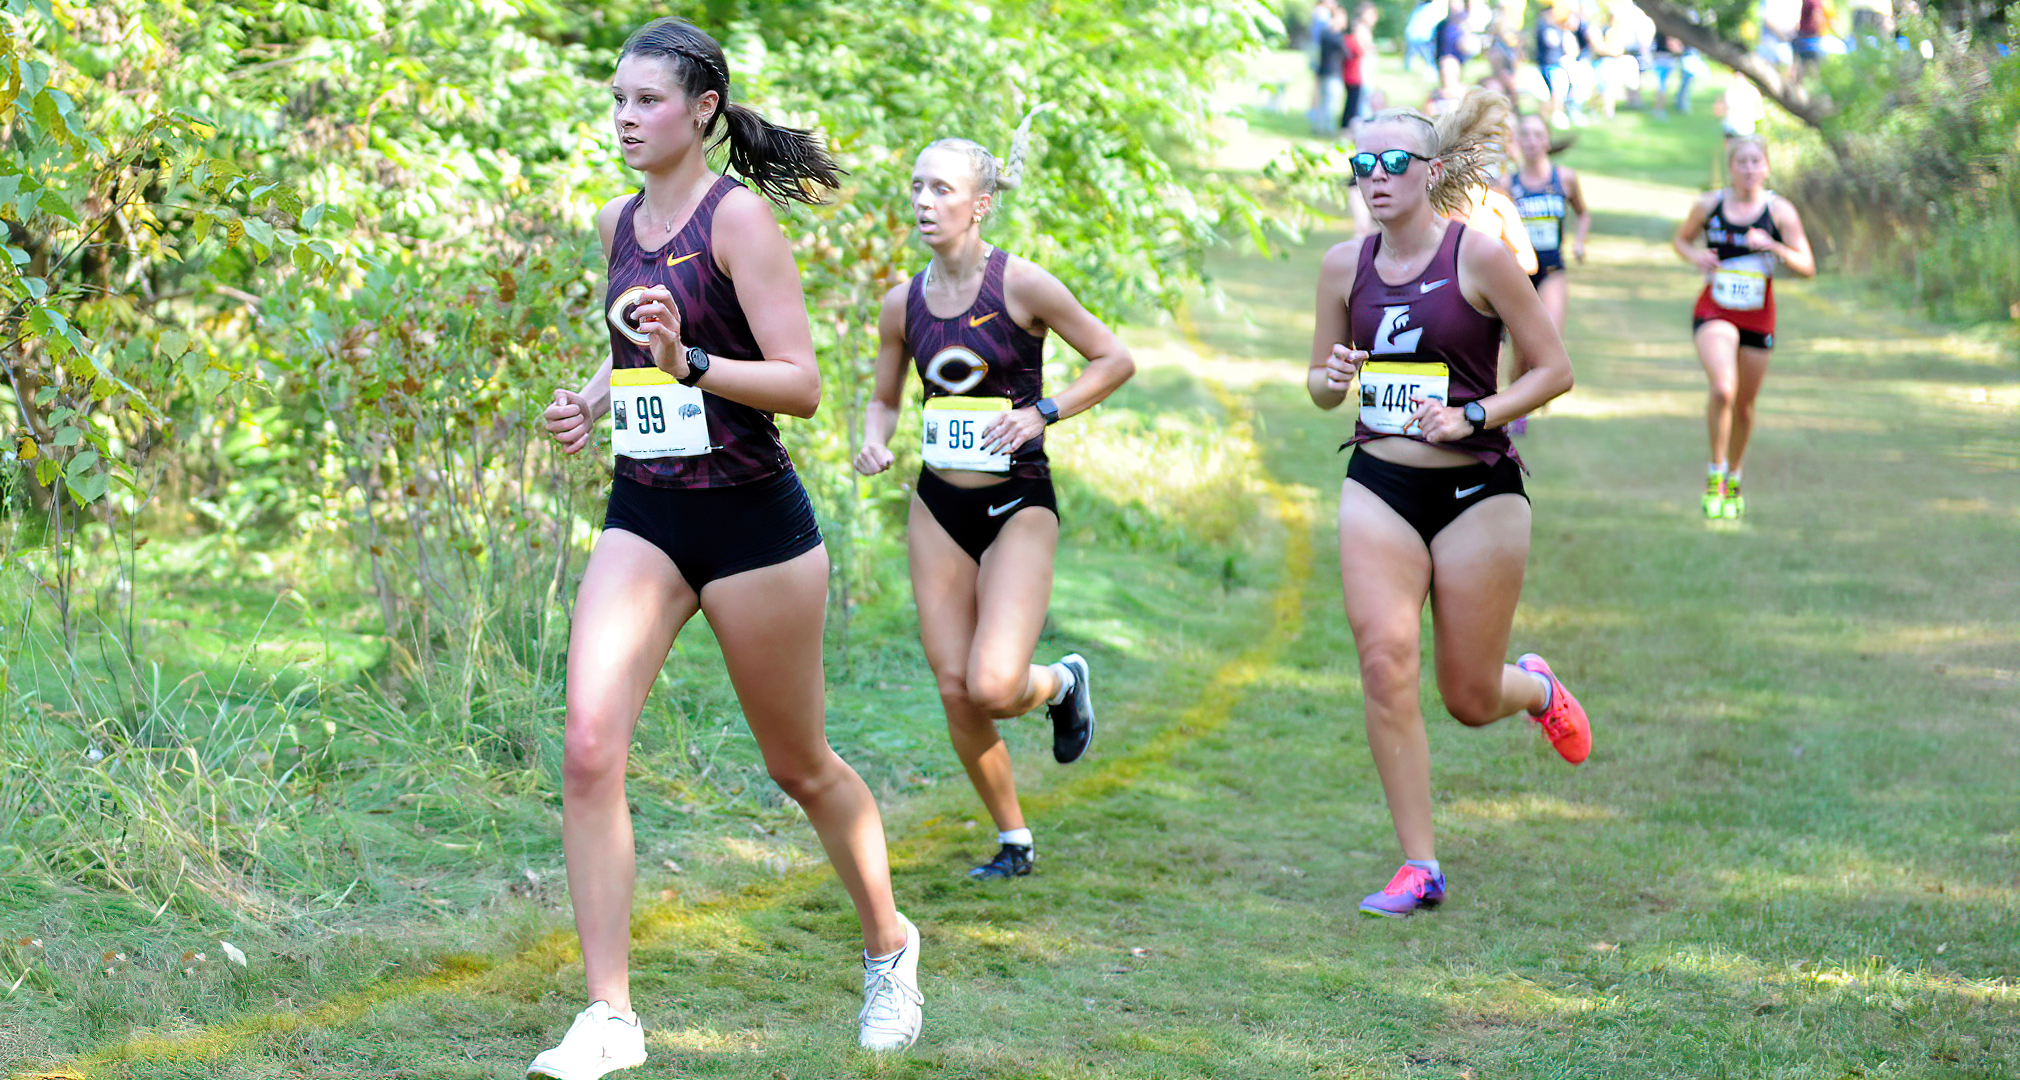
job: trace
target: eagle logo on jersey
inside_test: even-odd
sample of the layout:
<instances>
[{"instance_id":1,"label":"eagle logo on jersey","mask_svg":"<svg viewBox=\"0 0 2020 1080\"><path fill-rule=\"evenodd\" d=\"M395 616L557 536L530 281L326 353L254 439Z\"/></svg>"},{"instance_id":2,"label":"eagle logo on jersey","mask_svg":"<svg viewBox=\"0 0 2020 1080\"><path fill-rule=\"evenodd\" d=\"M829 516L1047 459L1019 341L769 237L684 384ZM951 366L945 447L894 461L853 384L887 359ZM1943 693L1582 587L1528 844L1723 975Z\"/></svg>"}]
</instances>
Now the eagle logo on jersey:
<instances>
[{"instance_id":1,"label":"eagle logo on jersey","mask_svg":"<svg viewBox=\"0 0 2020 1080\"><path fill-rule=\"evenodd\" d=\"M925 368L924 377L942 392L951 395L962 394L980 384L988 373L989 365L970 349L959 345L953 345L942 349L934 355Z\"/></svg>"},{"instance_id":2,"label":"eagle logo on jersey","mask_svg":"<svg viewBox=\"0 0 2020 1080\"><path fill-rule=\"evenodd\" d=\"M640 298L646 290L645 285L631 287L615 298L609 307L607 315L610 325L626 338L638 346L648 346L650 338L640 327L635 315L635 310Z\"/></svg>"},{"instance_id":3,"label":"eagle logo on jersey","mask_svg":"<svg viewBox=\"0 0 2020 1080\"><path fill-rule=\"evenodd\" d=\"M1410 305L1384 306L1379 326L1369 351L1374 354L1405 353L1414 353L1425 329L1421 326L1404 330L1410 316Z\"/></svg>"}]
</instances>

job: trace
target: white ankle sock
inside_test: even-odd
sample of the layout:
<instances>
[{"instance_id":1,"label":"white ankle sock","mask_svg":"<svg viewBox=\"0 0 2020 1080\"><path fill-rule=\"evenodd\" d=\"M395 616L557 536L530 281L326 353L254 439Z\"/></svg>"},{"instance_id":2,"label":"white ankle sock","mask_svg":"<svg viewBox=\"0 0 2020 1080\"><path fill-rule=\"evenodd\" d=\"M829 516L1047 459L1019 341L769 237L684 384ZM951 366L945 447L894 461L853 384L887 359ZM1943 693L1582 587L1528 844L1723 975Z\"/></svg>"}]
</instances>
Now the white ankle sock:
<instances>
[{"instance_id":1,"label":"white ankle sock","mask_svg":"<svg viewBox=\"0 0 2020 1080\"><path fill-rule=\"evenodd\" d=\"M1550 679L1537 672L1528 672L1543 684L1544 694L1544 700L1541 710L1532 711L1533 716L1542 716L1548 712L1554 696L1554 688Z\"/></svg>"},{"instance_id":2,"label":"white ankle sock","mask_svg":"<svg viewBox=\"0 0 2020 1080\"><path fill-rule=\"evenodd\" d=\"M1033 836L1031 831L1027 826L1015 829L999 831L998 836L999 843L1020 846L1028 848L1033 847Z\"/></svg>"},{"instance_id":3,"label":"white ankle sock","mask_svg":"<svg viewBox=\"0 0 2020 1080\"><path fill-rule=\"evenodd\" d=\"M1440 875L1440 866L1438 860L1416 860L1406 859L1406 865L1423 869L1435 877Z\"/></svg>"},{"instance_id":4,"label":"white ankle sock","mask_svg":"<svg viewBox=\"0 0 2020 1080\"><path fill-rule=\"evenodd\" d=\"M1048 705L1056 705L1062 703L1073 688L1075 681L1074 672L1062 663L1055 662L1047 667L1057 676L1059 681L1058 688L1054 695L1048 700Z\"/></svg>"}]
</instances>

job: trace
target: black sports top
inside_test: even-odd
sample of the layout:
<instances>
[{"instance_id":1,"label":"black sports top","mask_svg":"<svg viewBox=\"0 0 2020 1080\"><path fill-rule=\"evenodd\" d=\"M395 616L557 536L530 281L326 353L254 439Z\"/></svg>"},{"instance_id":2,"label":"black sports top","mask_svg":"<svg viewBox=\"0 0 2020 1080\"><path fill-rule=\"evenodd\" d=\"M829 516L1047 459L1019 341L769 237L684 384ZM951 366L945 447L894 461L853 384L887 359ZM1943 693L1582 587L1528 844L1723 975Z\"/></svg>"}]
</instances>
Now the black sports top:
<instances>
[{"instance_id":1,"label":"black sports top","mask_svg":"<svg viewBox=\"0 0 2020 1080\"><path fill-rule=\"evenodd\" d=\"M1777 244L1783 240L1772 214L1772 207L1777 196L1770 190L1765 196L1760 214L1752 222L1734 223L1727 216L1725 198L1722 192L1718 203L1707 218L1704 227L1707 246L1723 261L1750 255L1767 255L1751 250L1744 242L1745 234L1752 228L1764 229Z\"/></svg>"},{"instance_id":2,"label":"black sports top","mask_svg":"<svg viewBox=\"0 0 2020 1080\"><path fill-rule=\"evenodd\" d=\"M614 370L654 366L650 350L634 314L640 293L655 284L669 289L680 316L682 340L724 362L764 360L739 302L734 282L718 267L712 251L712 218L722 199L741 184L722 175L702 198L685 226L660 247L649 251L638 246L633 219L644 195L635 196L622 211L608 261L607 312ZM618 455L614 474L648 486L667 488L712 488L739 485L767 478L792 468L770 413L702 391L711 447L709 454L641 460Z\"/></svg>"},{"instance_id":3,"label":"black sports top","mask_svg":"<svg viewBox=\"0 0 2020 1080\"><path fill-rule=\"evenodd\" d=\"M1004 289L1004 276L1009 256L997 247L986 260L982 284L971 306L956 316L943 319L931 313L924 297L924 272L913 277L906 299L905 337L928 400L942 395L1008 398L1013 408L1032 407L1042 396L1044 336L1023 330L1009 314ZM1019 478L1043 478L1050 474L1042 433L1013 452L1009 476Z\"/></svg>"}]
</instances>

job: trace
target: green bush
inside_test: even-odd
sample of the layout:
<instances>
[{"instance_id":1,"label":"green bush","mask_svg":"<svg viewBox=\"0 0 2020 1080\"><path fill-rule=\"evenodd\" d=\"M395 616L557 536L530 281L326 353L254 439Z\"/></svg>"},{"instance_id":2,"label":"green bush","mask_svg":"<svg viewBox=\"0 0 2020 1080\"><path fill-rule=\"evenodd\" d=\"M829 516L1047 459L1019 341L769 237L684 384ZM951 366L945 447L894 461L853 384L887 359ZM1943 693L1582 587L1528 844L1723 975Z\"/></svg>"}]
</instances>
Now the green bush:
<instances>
[{"instance_id":1,"label":"green bush","mask_svg":"<svg viewBox=\"0 0 2020 1080\"><path fill-rule=\"evenodd\" d=\"M1911 52L1869 48L1825 65L1819 75L1838 112L1825 121L1825 133L1843 149L1834 154L1814 132L1791 133L1796 157L1782 164L1780 186L1801 205L1823 248L1845 267L1890 282L1937 317L1975 321L2020 318L2020 144L2020 56L2004 57L1962 35L1943 36L1925 26L1910 32L1934 34L1943 44L1931 61Z\"/></svg>"}]
</instances>

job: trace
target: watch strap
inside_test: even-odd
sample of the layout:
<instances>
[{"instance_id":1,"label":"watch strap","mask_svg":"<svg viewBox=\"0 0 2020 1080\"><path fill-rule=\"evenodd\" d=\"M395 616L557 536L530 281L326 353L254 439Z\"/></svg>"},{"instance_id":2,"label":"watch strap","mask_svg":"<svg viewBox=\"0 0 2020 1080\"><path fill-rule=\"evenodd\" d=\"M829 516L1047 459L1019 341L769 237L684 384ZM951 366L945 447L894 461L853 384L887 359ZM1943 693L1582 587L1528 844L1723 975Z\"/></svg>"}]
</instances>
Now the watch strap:
<instances>
[{"instance_id":1,"label":"watch strap","mask_svg":"<svg viewBox=\"0 0 2020 1080\"><path fill-rule=\"evenodd\" d=\"M706 374L710 366L709 356L706 351L698 347L689 347L685 353L685 358L688 362L690 370L686 376L678 380L681 384L692 387L698 383L699 378Z\"/></svg>"}]
</instances>

